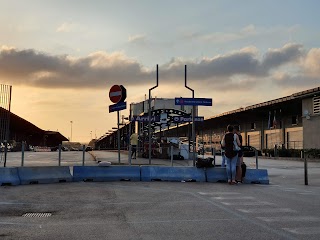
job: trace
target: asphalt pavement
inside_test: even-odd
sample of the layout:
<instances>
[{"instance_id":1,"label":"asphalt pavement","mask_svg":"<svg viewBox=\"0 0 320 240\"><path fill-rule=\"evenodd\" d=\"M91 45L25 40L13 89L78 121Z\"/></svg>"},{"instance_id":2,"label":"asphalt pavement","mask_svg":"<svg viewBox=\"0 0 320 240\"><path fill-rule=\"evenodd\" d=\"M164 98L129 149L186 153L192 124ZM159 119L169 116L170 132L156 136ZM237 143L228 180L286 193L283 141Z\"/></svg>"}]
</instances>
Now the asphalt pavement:
<instances>
[{"instance_id":1,"label":"asphalt pavement","mask_svg":"<svg viewBox=\"0 0 320 240\"><path fill-rule=\"evenodd\" d=\"M24 166L58 166L59 161L59 155L58 151L52 152L40 152L26 151L24 154ZM83 159L83 151L62 151L61 154L61 166L75 166L82 165ZM7 162L6 167L18 167L22 165L22 152L8 152L7 157ZM92 156L89 152L85 152L85 165L97 165ZM2 161L0 164L0 166L4 166L3 165L4 158L2 157Z\"/></svg>"},{"instance_id":2,"label":"asphalt pavement","mask_svg":"<svg viewBox=\"0 0 320 240\"><path fill-rule=\"evenodd\" d=\"M0 187L0 239L7 239L172 239L176 240L203 239L320 239L320 163L316 162L309 163L309 186L304 186L304 175L303 162L293 161L269 160L260 158L259 163L259 168L267 168L269 172L270 185L237 184L233 186L223 183L165 182L104 182L100 183L88 182L63 183L57 184L22 185L13 187ZM93 152L98 159L109 160L118 163L117 153L109 152ZM255 158L245 158L248 167L255 168ZM155 164L170 165L170 160L155 160ZM27 213L49 213L50 215L22 216ZM191 164L180 160L174 166ZM124 164L128 156L123 154L120 161ZM137 159L133 163L145 162L149 159ZM91 158L88 163L97 164Z\"/></svg>"}]
</instances>

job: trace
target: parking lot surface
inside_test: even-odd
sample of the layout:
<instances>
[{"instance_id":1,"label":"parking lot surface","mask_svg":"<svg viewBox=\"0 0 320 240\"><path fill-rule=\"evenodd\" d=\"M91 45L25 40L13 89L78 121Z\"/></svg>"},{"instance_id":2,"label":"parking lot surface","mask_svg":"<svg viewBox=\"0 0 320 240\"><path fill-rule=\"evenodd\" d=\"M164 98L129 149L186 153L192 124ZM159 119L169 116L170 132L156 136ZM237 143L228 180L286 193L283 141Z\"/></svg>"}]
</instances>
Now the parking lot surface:
<instances>
[{"instance_id":1,"label":"parking lot surface","mask_svg":"<svg viewBox=\"0 0 320 240\"><path fill-rule=\"evenodd\" d=\"M55 184L23 185L12 187L0 187L0 239L179 239L289 239L320 239L320 211L319 207L320 195L320 163L309 163L309 186L304 185L303 162L270 160L260 160L259 167L269 169L270 185L263 185L241 184L233 186L222 183L168 182L80 182ZM246 161L249 167L254 167L255 159L247 158ZM105 158L112 157L114 153L105 153ZM25 216L26 212L34 214Z\"/></svg>"}]
</instances>

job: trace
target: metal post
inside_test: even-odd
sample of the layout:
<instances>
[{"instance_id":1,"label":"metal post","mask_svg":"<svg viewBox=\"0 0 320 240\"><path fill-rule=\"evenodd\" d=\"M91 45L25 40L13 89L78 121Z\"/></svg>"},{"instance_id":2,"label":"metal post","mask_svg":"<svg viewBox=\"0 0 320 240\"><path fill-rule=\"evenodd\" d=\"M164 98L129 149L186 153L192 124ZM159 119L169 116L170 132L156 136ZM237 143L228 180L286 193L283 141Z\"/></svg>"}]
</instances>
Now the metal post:
<instances>
[{"instance_id":1,"label":"metal post","mask_svg":"<svg viewBox=\"0 0 320 240\"><path fill-rule=\"evenodd\" d=\"M70 138L70 142L72 142L72 127L73 121L70 121L71 127L71 133Z\"/></svg>"},{"instance_id":2,"label":"metal post","mask_svg":"<svg viewBox=\"0 0 320 240\"><path fill-rule=\"evenodd\" d=\"M308 165L306 155L304 151L301 151L301 155L303 155L304 159L304 175L305 185L308 185Z\"/></svg>"},{"instance_id":3,"label":"metal post","mask_svg":"<svg viewBox=\"0 0 320 240\"><path fill-rule=\"evenodd\" d=\"M132 147L130 143L129 148L128 158L129 166L131 166L131 157ZM136 154L137 154L137 153L136 152Z\"/></svg>"},{"instance_id":4,"label":"metal post","mask_svg":"<svg viewBox=\"0 0 320 240\"><path fill-rule=\"evenodd\" d=\"M59 144L58 149L59 153L58 151L58 166L61 166L61 144Z\"/></svg>"},{"instance_id":5,"label":"metal post","mask_svg":"<svg viewBox=\"0 0 320 240\"><path fill-rule=\"evenodd\" d=\"M21 150L22 154L21 159L21 165L23 168L24 164L24 157L25 147L25 143L26 142L22 141L22 146Z\"/></svg>"},{"instance_id":6,"label":"metal post","mask_svg":"<svg viewBox=\"0 0 320 240\"><path fill-rule=\"evenodd\" d=\"M149 89L148 109L148 132L149 144L148 142L149 146L148 148L149 152L149 165L151 165L151 90L152 90L158 87L158 81L159 77L158 70L158 65L157 63L156 70L156 86L153 87Z\"/></svg>"},{"instance_id":7,"label":"metal post","mask_svg":"<svg viewBox=\"0 0 320 240\"><path fill-rule=\"evenodd\" d=\"M5 153L4 158L5 156L4 160L5 158L4 163L4 167L6 167L7 157L8 145L7 140L4 140L5 146L4 152L5 150L4 155Z\"/></svg>"},{"instance_id":8,"label":"metal post","mask_svg":"<svg viewBox=\"0 0 320 240\"><path fill-rule=\"evenodd\" d=\"M117 134L118 150L118 162L120 165L121 160L120 162L120 131L119 127L120 123L120 114L118 110L117 112Z\"/></svg>"},{"instance_id":9,"label":"metal post","mask_svg":"<svg viewBox=\"0 0 320 240\"><path fill-rule=\"evenodd\" d=\"M12 86L10 86L9 89L10 94L9 95L9 102L8 115L9 115L7 124L6 129L6 136L5 136L7 140L5 140L5 154L4 163L4 167L6 167L7 157L7 149L8 151L7 146L8 148L7 143L7 141L10 137L10 125L11 109L11 104L12 90Z\"/></svg>"},{"instance_id":10,"label":"metal post","mask_svg":"<svg viewBox=\"0 0 320 240\"><path fill-rule=\"evenodd\" d=\"M194 123L196 109L195 106L193 106L192 111L192 137L193 153L193 166L195 166L195 158L196 160L195 153L195 149L196 151L195 146L195 121ZM190 90L192 91L192 98L194 98L194 90L191 88L187 86L187 65L185 65L185 87Z\"/></svg>"},{"instance_id":11,"label":"metal post","mask_svg":"<svg viewBox=\"0 0 320 240\"><path fill-rule=\"evenodd\" d=\"M128 162L131 167L131 156L132 148L130 140L131 132L131 120L130 118L129 127L129 134L128 132L129 137L129 141L128 145L129 143L128 154Z\"/></svg>"},{"instance_id":12,"label":"metal post","mask_svg":"<svg viewBox=\"0 0 320 240\"><path fill-rule=\"evenodd\" d=\"M258 152L259 151L255 150L256 164L256 169L258 169Z\"/></svg>"},{"instance_id":13,"label":"metal post","mask_svg":"<svg viewBox=\"0 0 320 240\"><path fill-rule=\"evenodd\" d=\"M82 165L83 167L85 164L85 145L83 145L83 150L82 148L83 152Z\"/></svg>"},{"instance_id":14,"label":"metal post","mask_svg":"<svg viewBox=\"0 0 320 240\"><path fill-rule=\"evenodd\" d=\"M213 165L215 168L216 162L216 153L215 148L211 148L213 159Z\"/></svg>"},{"instance_id":15,"label":"metal post","mask_svg":"<svg viewBox=\"0 0 320 240\"><path fill-rule=\"evenodd\" d=\"M171 154L171 166L173 166L173 148L172 144L170 148Z\"/></svg>"}]
</instances>

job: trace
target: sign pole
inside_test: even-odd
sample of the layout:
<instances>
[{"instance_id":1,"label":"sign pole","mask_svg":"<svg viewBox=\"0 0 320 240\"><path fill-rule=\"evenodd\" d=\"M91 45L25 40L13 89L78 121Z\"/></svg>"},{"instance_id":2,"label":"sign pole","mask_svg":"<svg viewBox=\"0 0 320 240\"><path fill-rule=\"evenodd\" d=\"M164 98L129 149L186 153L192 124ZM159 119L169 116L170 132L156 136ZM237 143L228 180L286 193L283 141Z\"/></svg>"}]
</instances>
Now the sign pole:
<instances>
[{"instance_id":1,"label":"sign pole","mask_svg":"<svg viewBox=\"0 0 320 240\"><path fill-rule=\"evenodd\" d=\"M120 123L120 111L117 111L117 131L118 147L118 162L120 165L121 160L120 162L120 131L119 127Z\"/></svg>"},{"instance_id":2,"label":"sign pole","mask_svg":"<svg viewBox=\"0 0 320 240\"><path fill-rule=\"evenodd\" d=\"M152 148L151 139L151 90L152 90L158 87L158 65L157 63L156 70L156 85L153 87L149 89L149 93L148 106L148 135L149 141L148 146L149 154L149 165L151 165L151 146Z\"/></svg>"},{"instance_id":3,"label":"sign pole","mask_svg":"<svg viewBox=\"0 0 320 240\"><path fill-rule=\"evenodd\" d=\"M112 105L110 105L109 108L109 113L112 112L117 111L117 132L118 152L118 161L119 165L121 163L120 156L120 147L121 143L120 136L120 111L124 109L126 109L126 102L123 101L127 98L126 88L121 85L113 85L110 89L109 93L109 97L112 102L116 104Z\"/></svg>"},{"instance_id":4,"label":"sign pole","mask_svg":"<svg viewBox=\"0 0 320 240\"><path fill-rule=\"evenodd\" d=\"M193 162L193 166L195 166L195 121L194 121L196 110L194 105L192 108L192 139L193 153L192 158ZM194 100L194 90L191 88L187 86L187 65L185 65L185 87L190 90L192 91L192 97Z\"/></svg>"}]
</instances>

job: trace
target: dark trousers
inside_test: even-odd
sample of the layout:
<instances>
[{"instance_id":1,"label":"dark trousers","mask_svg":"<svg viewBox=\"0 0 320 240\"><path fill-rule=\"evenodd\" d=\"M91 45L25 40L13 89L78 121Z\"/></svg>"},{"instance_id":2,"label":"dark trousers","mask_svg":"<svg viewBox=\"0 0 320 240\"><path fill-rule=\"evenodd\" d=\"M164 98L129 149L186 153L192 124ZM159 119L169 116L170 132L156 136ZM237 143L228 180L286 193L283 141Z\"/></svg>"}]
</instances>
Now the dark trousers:
<instances>
[{"instance_id":1,"label":"dark trousers","mask_svg":"<svg viewBox=\"0 0 320 240\"><path fill-rule=\"evenodd\" d=\"M134 154L135 159L136 157L136 145L131 145L131 158Z\"/></svg>"}]
</instances>

